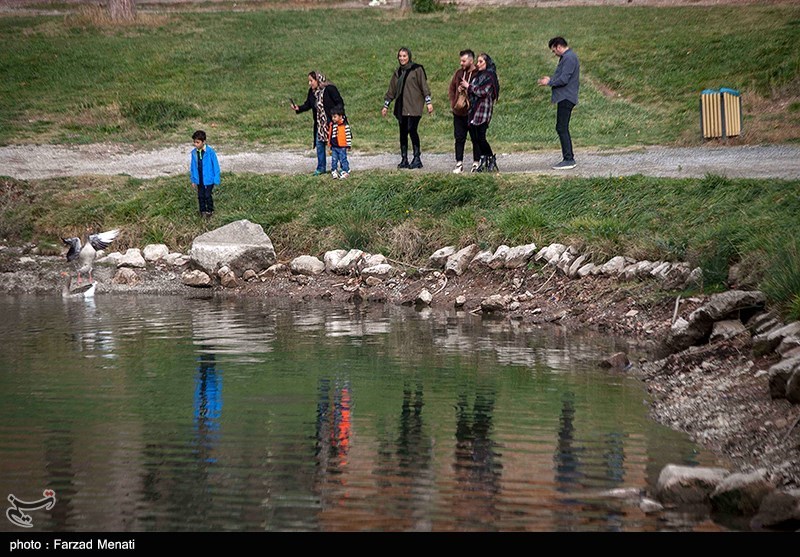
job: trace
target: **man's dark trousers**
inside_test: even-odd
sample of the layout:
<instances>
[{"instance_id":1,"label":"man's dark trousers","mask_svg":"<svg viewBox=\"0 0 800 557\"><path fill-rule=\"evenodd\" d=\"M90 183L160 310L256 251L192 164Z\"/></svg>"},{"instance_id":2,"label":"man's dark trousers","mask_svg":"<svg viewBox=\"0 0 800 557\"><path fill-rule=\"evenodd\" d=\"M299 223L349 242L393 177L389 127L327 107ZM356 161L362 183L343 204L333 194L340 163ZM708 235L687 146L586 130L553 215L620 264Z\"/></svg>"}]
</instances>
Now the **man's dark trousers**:
<instances>
[{"instance_id":1,"label":"man's dark trousers","mask_svg":"<svg viewBox=\"0 0 800 557\"><path fill-rule=\"evenodd\" d=\"M564 161L574 161L574 157L569 127L571 113L575 104L568 100L563 100L557 103L557 117L556 130L560 140L563 158Z\"/></svg>"}]
</instances>

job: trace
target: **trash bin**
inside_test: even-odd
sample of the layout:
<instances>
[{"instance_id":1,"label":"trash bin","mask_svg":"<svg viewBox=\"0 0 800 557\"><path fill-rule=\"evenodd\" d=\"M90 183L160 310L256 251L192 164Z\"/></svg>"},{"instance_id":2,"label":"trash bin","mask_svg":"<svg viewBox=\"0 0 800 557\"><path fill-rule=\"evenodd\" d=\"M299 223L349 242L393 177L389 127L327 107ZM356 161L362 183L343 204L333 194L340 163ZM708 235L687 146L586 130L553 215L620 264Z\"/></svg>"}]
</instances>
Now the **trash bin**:
<instances>
[{"instance_id":1,"label":"trash bin","mask_svg":"<svg viewBox=\"0 0 800 557\"><path fill-rule=\"evenodd\" d=\"M701 132L704 139L733 137L741 134L742 124L741 96L739 91L728 88L722 88L718 90L706 89L701 92L700 107Z\"/></svg>"}]
</instances>

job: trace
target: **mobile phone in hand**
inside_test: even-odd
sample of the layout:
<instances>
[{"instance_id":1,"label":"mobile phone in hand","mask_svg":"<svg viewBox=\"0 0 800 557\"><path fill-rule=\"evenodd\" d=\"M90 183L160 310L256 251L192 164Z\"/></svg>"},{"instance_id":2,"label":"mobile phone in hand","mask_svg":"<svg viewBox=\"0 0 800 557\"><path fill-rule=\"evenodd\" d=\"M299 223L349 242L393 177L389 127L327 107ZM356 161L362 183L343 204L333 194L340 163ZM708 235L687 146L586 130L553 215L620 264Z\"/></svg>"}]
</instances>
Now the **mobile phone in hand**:
<instances>
[{"instance_id":1,"label":"mobile phone in hand","mask_svg":"<svg viewBox=\"0 0 800 557\"><path fill-rule=\"evenodd\" d=\"M291 106L296 106L292 98L290 96L289 101Z\"/></svg>"}]
</instances>

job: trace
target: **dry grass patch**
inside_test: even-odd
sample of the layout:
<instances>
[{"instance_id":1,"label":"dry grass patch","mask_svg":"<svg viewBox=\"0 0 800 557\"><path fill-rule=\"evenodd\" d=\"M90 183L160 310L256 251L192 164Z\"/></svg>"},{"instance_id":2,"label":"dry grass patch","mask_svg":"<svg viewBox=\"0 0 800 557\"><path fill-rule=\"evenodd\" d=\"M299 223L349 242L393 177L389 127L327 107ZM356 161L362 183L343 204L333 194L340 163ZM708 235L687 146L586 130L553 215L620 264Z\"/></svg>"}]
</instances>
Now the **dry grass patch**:
<instances>
[{"instance_id":1,"label":"dry grass patch","mask_svg":"<svg viewBox=\"0 0 800 557\"><path fill-rule=\"evenodd\" d=\"M145 27L158 27L163 26L171 21L173 17L161 14L137 12L133 20L116 20L112 19L107 8L101 5L82 5L73 13L64 16L64 28L83 28L90 27L108 30L131 29Z\"/></svg>"}]
</instances>

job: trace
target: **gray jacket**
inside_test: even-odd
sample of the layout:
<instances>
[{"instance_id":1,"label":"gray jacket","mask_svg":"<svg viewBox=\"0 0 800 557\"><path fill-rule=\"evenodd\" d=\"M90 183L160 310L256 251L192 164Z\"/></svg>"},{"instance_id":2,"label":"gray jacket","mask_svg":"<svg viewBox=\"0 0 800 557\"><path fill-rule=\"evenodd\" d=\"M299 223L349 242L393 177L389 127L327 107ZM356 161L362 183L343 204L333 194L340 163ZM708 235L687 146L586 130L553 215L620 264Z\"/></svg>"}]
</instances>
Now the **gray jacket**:
<instances>
[{"instance_id":1,"label":"gray jacket","mask_svg":"<svg viewBox=\"0 0 800 557\"><path fill-rule=\"evenodd\" d=\"M577 105L578 101L580 68L578 58L571 48L566 50L559 60L555 72L551 78L549 84L552 88L551 103L557 103L563 100L568 100Z\"/></svg>"}]
</instances>

